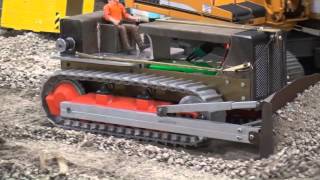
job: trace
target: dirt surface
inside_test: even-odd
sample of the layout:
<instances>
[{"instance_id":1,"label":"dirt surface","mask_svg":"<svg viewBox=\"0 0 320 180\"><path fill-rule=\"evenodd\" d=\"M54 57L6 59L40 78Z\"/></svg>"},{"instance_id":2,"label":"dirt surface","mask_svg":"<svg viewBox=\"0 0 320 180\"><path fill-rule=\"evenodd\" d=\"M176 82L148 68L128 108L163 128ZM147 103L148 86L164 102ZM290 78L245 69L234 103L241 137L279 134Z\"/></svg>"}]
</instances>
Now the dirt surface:
<instances>
[{"instance_id":1,"label":"dirt surface","mask_svg":"<svg viewBox=\"0 0 320 180\"><path fill-rule=\"evenodd\" d=\"M38 97L33 94L26 91L18 91L10 89L0 89L0 99L4 100L0 108L0 134L5 135L6 143L0 145L0 179L5 179L10 177L14 178L39 179L37 178L52 179L68 178L75 179L187 179L210 179L214 177L211 174L174 166L170 167L163 163L159 163L154 160L137 156L132 156L118 151L101 149L97 148L90 143L86 142L86 134L78 132L74 132L80 136L80 141L77 139L63 139L66 137L57 137L39 132L46 128L51 129L50 124L45 123L45 116L39 108ZM52 160L57 157L61 157L65 159L68 166L67 175L59 173L59 166ZM49 162L47 168L42 169L40 164L42 156L48 157ZM25 134L21 128L31 128L34 134ZM219 179L224 177L219 176Z\"/></svg>"},{"instance_id":2,"label":"dirt surface","mask_svg":"<svg viewBox=\"0 0 320 180\"><path fill-rule=\"evenodd\" d=\"M279 143L277 147L279 152L268 160L260 160L256 161L252 159L248 160L244 157L253 157L254 149L246 146L217 142L208 147L195 150L167 147L124 139L72 131L68 131L53 127L47 120L40 107L38 94L33 91L0 88L0 97L3 101L0 107L0 136L4 138L6 142L0 145L0 179L12 178L17 179L217 179L229 179L228 174L237 173L233 178L240 178L241 172L234 168L243 169L243 173L255 174L265 172L265 168L259 168L258 164L273 168L266 172L278 172L282 176L287 172L285 168L293 169L297 172L307 172L310 176L300 174L300 178L305 177L311 177L315 179L320 176L319 146L318 142L313 142L313 146L304 146L309 153L313 153L312 156L306 156L303 162L296 162L300 160L299 153L305 153L298 149L292 154L285 154L291 148L297 148L297 144ZM303 125L301 131L290 135L286 133L278 133L279 142L289 142L297 136L301 136ZM296 123L283 124L279 123L280 119L277 119L277 128L288 132L295 127ZM57 161L58 157L64 159L68 168L66 173L62 173ZM48 163L45 168L40 166L44 156ZM312 103L312 109L316 110L317 100ZM183 159L183 157L192 157L192 161ZM216 167L219 171L213 168L209 168L210 164ZM250 179L250 177L243 174L243 178ZM313 136L320 136L314 132ZM280 115L285 112L279 111ZM293 159L288 160L288 156ZM225 170L220 169L225 166ZM262 178L266 180L268 176ZM253 175L251 179L255 179Z\"/></svg>"},{"instance_id":3,"label":"dirt surface","mask_svg":"<svg viewBox=\"0 0 320 180\"><path fill-rule=\"evenodd\" d=\"M17 140L13 141L10 141L0 148L0 154L2 157L0 163L0 176L5 179L11 177L19 179L25 178L36 179L40 178L49 179L53 178L58 179L62 178L77 179L184 179L188 178L193 179L209 179L214 177L206 173L201 173L183 168L168 167L151 160L133 157L118 153L112 152L99 151L89 148L80 148L76 145L68 145L50 141L32 141ZM48 163L48 167L44 169L39 168L42 155L49 157L55 157L59 156L65 158L68 168L67 174L59 173L60 168L51 158Z\"/></svg>"}]
</instances>

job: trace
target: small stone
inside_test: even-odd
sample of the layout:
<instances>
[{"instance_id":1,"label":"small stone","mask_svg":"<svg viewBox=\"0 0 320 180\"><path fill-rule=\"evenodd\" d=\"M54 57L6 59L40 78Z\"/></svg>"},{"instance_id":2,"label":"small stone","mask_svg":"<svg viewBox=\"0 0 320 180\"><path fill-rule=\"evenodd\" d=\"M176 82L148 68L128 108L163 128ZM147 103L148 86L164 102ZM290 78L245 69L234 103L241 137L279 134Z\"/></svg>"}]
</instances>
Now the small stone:
<instances>
[{"instance_id":1,"label":"small stone","mask_svg":"<svg viewBox=\"0 0 320 180\"><path fill-rule=\"evenodd\" d=\"M171 156L168 160L168 164L173 164L174 162L174 160Z\"/></svg>"},{"instance_id":2,"label":"small stone","mask_svg":"<svg viewBox=\"0 0 320 180\"><path fill-rule=\"evenodd\" d=\"M183 159L179 158L175 160L176 163L182 165L183 165L185 161Z\"/></svg>"},{"instance_id":3,"label":"small stone","mask_svg":"<svg viewBox=\"0 0 320 180\"><path fill-rule=\"evenodd\" d=\"M6 141L2 138L0 136L0 145L5 143Z\"/></svg>"},{"instance_id":4,"label":"small stone","mask_svg":"<svg viewBox=\"0 0 320 180\"><path fill-rule=\"evenodd\" d=\"M163 153L165 154L162 154L162 157L165 159L167 159L171 156L167 153Z\"/></svg>"}]
</instances>

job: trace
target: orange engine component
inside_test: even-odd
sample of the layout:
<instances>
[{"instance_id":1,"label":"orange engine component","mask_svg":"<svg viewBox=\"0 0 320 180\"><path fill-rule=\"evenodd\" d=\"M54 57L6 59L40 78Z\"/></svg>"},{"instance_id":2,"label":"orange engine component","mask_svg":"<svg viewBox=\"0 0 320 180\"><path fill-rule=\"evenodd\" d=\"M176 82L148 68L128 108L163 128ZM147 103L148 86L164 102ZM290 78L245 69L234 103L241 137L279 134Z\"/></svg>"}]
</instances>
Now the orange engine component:
<instances>
[{"instance_id":1,"label":"orange engine component","mask_svg":"<svg viewBox=\"0 0 320 180\"><path fill-rule=\"evenodd\" d=\"M46 101L50 111L52 115L56 116L60 115L60 103L64 101L69 101L78 97L81 95L79 91L77 89L73 84L69 82L65 82L58 85L55 90L46 97Z\"/></svg>"},{"instance_id":2,"label":"orange engine component","mask_svg":"<svg viewBox=\"0 0 320 180\"><path fill-rule=\"evenodd\" d=\"M109 95L99 94L94 93L91 93L83 95L77 97L70 101L76 103L94 105L108 107L112 108L128 110L144 112L155 113L157 112L157 106L164 105L168 105L172 104L168 102L159 101L144 99L133 98L129 97L125 97Z\"/></svg>"},{"instance_id":3,"label":"orange engine component","mask_svg":"<svg viewBox=\"0 0 320 180\"><path fill-rule=\"evenodd\" d=\"M73 84L69 83L61 83L56 89L47 96L46 99L49 109L52 115L56 116L60 116L60 106L61 102L67 101L76 103L94 105L113 108L120 109L136 111L152 113L157 113L157 106L164 105L169 105L173 103L168 102L158 101L154 100L142 99L128 97L124 97L109 95L90 93L82 95L78 91Z\"/></svg>"}]
</instances>

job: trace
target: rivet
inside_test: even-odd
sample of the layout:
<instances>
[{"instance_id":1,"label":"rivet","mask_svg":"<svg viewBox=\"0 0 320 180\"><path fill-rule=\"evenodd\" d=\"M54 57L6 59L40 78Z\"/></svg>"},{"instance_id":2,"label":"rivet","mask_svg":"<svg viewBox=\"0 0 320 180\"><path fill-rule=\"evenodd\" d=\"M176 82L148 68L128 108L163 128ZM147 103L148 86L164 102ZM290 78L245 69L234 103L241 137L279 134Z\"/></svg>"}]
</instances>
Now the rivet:
<instances>
[{"instance_id":1,"label":"rivet","mask_svg":"<svg viewBox=\"0 0 320 180\"><path fill-rule=\"evenodd\" d=\"M228 85L230 84L230 81L229 80L225 80L225 84Z\"/></svg>"},{"instance_id":2,"label":"rivet","mask_svg":"<svg viewBox=\"0 0 320 180\"><path fill-rule=\"evenodd\" d=\"M164 109L162 108L158 108L158 113L163 113L164 111Z\"/></svg>"},{"instance_id":3,"label":"rivet","mask_svg":"<svg viewBox=\"0 0 320 180\"><path fill-rule=\"evenodd\" d=\"M243 82L241 82L241 86L242 88L246 86L247 85Z\"/></svg>"},{"instance_id":4,"label":"rivet","mask_svg":"<svg viewBox=\"0 0 320 180\"><path fill-rule=\"evenodd\" d=\"M238 141L239 139L239 141L242 140L242 137L238 136L236 137Z\"/></svg>"},{"instance_id":5,"label":"rivet","mask_svg":"<svg viewBox=\"0 0 320 180\"><path fill-rule=\"evenodd\" d=\"M253 140L254 139L254 135L250 134L249 136L249 140Z\"/></svg>"},{"instance_id":6,"label":"rivet","mask_svg":"<svg viewBox=\"0 0 320 180\"><path fill-rule=\"evenodd\" d=\"M243 95L241 98L242 101L245 101L246 99L245 95L244 97Z\"/></svg>"},{"instance_id":7,"label":"rivet","mask_svg":"<svg viewBox=\"0 0 320 180\"><path fill-rule=\"evenodd\" d=\"M238 128L237 131L240 133L242 133L242 128Z\"/></svg>"}]
</instances>

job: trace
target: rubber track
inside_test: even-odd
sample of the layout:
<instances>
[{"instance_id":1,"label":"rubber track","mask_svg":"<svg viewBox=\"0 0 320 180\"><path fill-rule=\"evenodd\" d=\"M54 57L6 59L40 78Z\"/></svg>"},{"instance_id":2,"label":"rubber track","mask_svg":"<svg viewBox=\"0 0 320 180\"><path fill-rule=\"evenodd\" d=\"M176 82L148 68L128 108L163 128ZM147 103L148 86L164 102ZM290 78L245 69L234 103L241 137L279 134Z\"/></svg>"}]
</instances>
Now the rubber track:
<instances>
[{"instance_id":1,"label":"rubber track","mask_svg":"<svg viewBox=\"0 0 320 180\"><path fill-rule=\"evenodd\" d=\"M78 120L70 119L64 119L60 123L55 125L58 127L71 130L83 131L93 133L103 134L113 136L125 138L132 139L140 140L150 142L161 143L166 145L170 145L188 147L196 147L203 143L207 139L200 137L187 135L165 132L151 130L139 128L135 128L116 125L112 124L108 124L91 122L86 122Z\"/></svg>"},{"instance_id":2,"label":"rubber track","mask_svg":"<svg viewBox=\"0 0 320 180\"><path fill-rule=\"evenodd\" d=\"M56 84L64 80L69 80L77 82L80 81L90 81L108 83L113 83L119 85L132 85L169 91L196 96L200 98L205 102L221 102L222 100L221 96L214 90L202 83L196 82L189 80L178 79L171 77L143 74L106 72L96 71L74 70L66 70L62 71L58 71L45 82L42 91L42 99L43 107L50 120L49 110L44 101L45 97L55 88ZM58 119L50 119L56 126L66 129L78 130L109 135L146 141L150 141L159 143L183 146L191 146L193 147L198 146L204 142L206 138L180 134L156 131L147 129L128 127L111 124L106 124L89 121L86 121L74 119L64 119L62 118ZM79 89L79 91L85 91L80 89Z\"/></svg>"},{"instance_id":3,"label":"rubber track","mask_svg":"<svg viewBox=\"0 0 320 180\"><path fill-rule=\"evenodd\" d=\"M221 95L218 95L216 91L207 86L202 83L196 82L191 81L193 80L188 80L178 79L171 77L154 75L142 74L125 73L121 72L120 73L110 72L92 71L76 70L68 70L64 71L59 71L54 75L59 77L66 78L79 81L90 81L108 83L112 83L124 85L135 85L144 87L148 87L156 89L164 90L168 90L174 92L178 92L185 93L193 95L200 97L203 101L207 102L216 101L222 101Z\"/></svg>"}]
</instances>

